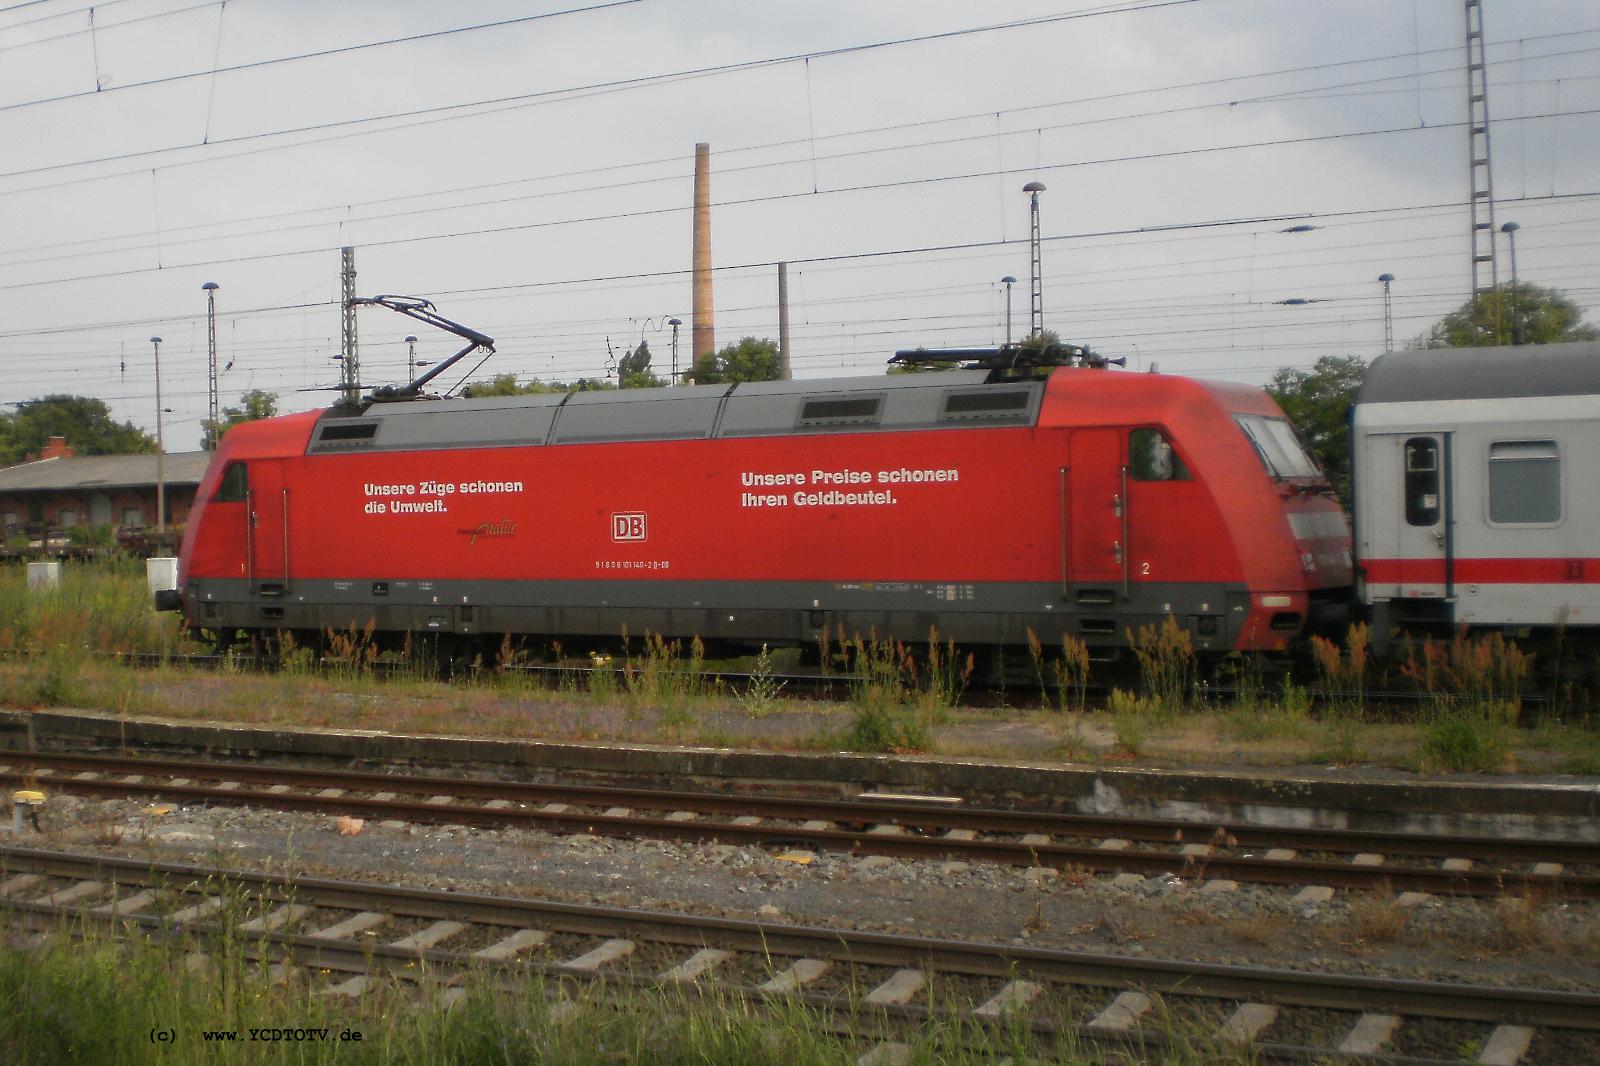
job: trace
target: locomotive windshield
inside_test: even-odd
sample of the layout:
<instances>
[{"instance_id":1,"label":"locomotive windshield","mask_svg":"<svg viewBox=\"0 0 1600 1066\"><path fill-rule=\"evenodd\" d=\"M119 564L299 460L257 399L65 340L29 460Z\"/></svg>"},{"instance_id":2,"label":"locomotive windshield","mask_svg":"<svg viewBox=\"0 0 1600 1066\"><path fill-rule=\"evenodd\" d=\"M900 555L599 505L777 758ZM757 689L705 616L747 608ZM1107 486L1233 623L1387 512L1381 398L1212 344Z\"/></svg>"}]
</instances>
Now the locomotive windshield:
<instances>
[{"instance_id":1,"label":"locomotive windshield","mask_svg":"<svg viewBox=\"0 0 1600 1066\"><path fill-rule=\"evenodd\" d=\"M1286 420L1251 414L1237 414L1235 419L1270 474L1279 478L1308 478L1321 476L1315 465L1302 448L1292 428Z\"/></svg>"}]
</instances>

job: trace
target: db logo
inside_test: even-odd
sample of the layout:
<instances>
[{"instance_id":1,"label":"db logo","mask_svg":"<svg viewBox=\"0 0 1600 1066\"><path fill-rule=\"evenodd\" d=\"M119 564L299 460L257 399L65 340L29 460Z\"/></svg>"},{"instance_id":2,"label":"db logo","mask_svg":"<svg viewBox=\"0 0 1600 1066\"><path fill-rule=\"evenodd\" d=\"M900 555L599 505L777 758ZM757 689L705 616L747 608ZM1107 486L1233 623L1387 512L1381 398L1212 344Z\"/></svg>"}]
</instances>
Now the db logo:
<instances>
[{"instance_id":1,"label":"db logo","mask_svg":"<svg viewBox=\"0 0 1600 1066\"><path fill-rule=\"evenodd\" d=\"M628 513L612 513L611 518L611 540L618 542L638 542L647 540L647 531L646 514L641 512L632 512Z\"/></svg>"}]
</instances>

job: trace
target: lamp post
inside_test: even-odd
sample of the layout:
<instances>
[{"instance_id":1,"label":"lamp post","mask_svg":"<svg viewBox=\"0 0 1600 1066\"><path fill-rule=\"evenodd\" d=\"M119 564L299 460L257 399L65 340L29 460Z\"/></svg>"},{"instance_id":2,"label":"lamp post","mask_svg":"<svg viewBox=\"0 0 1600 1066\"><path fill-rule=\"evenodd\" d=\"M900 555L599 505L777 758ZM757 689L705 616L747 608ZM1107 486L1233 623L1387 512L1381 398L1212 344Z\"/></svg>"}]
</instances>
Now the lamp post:
<instances>
[{"instance_id":1,"label":"lamp post","mask_svg":"<svg viewBox=\"0 0 1600 1066\"><path fill-rule=\"evenodd\" d=\"M156 407L156 444L157 530L158 535L165 532L164 444L159 353L162 337L153 336L149 339L153 345Z\"/></svg>"},{"instance_id":2,"label":"lamp post","mask_svg":"<svg viewBox=\"0 0 1600 1066\"><path fill-rule=\"evenodd\" d=\"M681 318L673 317L668 319L668 325L672 326L671 347L671 370L670 381L672 385L680 384L678 373L678 346L679 328L682 324Z\"/></svg>"},{"instance_id":3,"label":"lamp post","mask_svg":"<svg viewBox=\"0 0 1600 1066\"><path fill-rule=\"evenodd\" d=\"M1393 351L1392 315L1391 306L1391 285L1395 278L1394 274L1385 272L1377 278L1383 285L1383 314L1385 343L1384 352Z\"/></svg>"},{"instance_id":4,"label":"lamp post","mask_svg":"<svg viewBox=\"0 0 1600 1066\"><path fill-rule=\"evenodd\" d=\"M1521 317L1518 299L1518 289L1515 234L1520 227L1516 221L1508 221L1501 226L1501 232L1507 235L1509 244L1511 275L1511 342L1513 346L1521 344Z\"/></svg>"},{"instance_id":5,"label":"lamp post","mask_svg":"<svg viewBox=\"0 0 1600 1066\"><path fill-rule=\"evenodd\" d=\"M215 321L215 294L219 287L217 283L209 281L201 286L207 295L208 349L208 408L210 444L213 450L220 439L220 416L218 363Z\"/></svg>"},{"instance_id":6,"label":"lamp post","mask_svg":"<svg viewBox=\"0 0 1600 1066\"><path fill-rule=\"evenodd\" d=\"M416 377L417 364L416 360L415 345L418 338L414 335L408 335L404 339L408 346L408 381L414 381Z\"/></svg>"},{"instance_id":7,"label":"lamp post","mask_svg":"<svg viewBox=\"0 0 1600 1066\"><path fill-rule=\"evenodd\" d=\"M1039 193L1045 190L1045 185L1038 181L1030 181L1022 189L1030 195L1031 300L1030 317L1030 336L1037 336L1043 333L1042 269L1039 206Z\"/></svg>"},{"instance_id":8,"label":"lamp post","mask_svg":"<svg viewBox=\"0 0 1600 1066\"><path fill-rule=\"evenodd\" d=\"M1005 343L1008 348L1012 342L1012 288L1017 279L1013 276L1008 274L1000 279L1005 286L1006 292L1006 320Z\"/></svg>"}]
</instances>

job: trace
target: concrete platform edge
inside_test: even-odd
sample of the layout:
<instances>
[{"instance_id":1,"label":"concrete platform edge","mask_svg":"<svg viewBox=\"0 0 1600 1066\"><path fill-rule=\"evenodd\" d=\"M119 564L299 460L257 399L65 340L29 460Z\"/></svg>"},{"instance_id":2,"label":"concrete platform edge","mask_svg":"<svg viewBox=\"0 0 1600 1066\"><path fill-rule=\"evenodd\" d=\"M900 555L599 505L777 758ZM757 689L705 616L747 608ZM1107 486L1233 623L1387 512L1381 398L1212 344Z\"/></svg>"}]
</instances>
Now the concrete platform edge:
<instances>
[{"instance_id":1,"label":"concrete platform edge","mask_svg":"<svg viewBox=\"0 0 1600 1066\"><path fill-rule=\"evenodd\" d=\"M1127 800L1425 814L1506 814L1583 819L1600 818L1600 782L1417 780L1381 780L1350 773L1327 777L1255 770L1174 770L1010 763L996 760L845 753L780 753L749 750L490 739L442 735L409 735L329 729L299 730L215 722L184 722L65 710L0 710L0 750L55 749L77 745L173 746L221 753L426 763L444 761L555 771L682 778L763 780L794 785L831 784L1024 798L1080 806L1106 794Z\"/></svg>"}]
</instances>

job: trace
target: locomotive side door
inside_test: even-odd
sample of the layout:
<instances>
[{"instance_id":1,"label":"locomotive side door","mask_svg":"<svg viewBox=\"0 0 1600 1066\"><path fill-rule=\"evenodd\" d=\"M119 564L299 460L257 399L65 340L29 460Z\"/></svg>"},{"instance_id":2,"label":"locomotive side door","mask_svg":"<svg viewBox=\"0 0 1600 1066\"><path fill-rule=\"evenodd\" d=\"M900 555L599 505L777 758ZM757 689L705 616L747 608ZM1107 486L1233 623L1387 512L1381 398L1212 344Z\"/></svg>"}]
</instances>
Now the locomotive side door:
<instances>
[{"instance_id":1,"label":"locomotive side door","mask_svg":"<svg viewBox=\"0 0 1600 1066\"><path fill-rule=\"evenodd\" d=\"M1073 430L1070 438L1068 492L1069 529L1068 576L1070 582L1122 583L1126 553L1126 462L1123 450L1124 433L1118 429L1096 429Z\"/></svg>"},{"instance_id":2,"label":"locomotive side door","mask_svg":"<svg viewBox=\"0 0 1600 1066\"><path fill-rule=\"evenodd\" d=\"M250 464L247 537L247 559L252 593L265 597L279 597L288 593L290 561L288 547L289 524L288 493L281 462L256 460Z\"/></svg>"},{"instance_id":3,"label":"locomotive side door","mask_svg":"<svg viewBox=\"0 0 1600 1066\"><path fill-rule=\"evenodd\" d=\"M1368 438L1367 471L1373 482L1371 493L1362 493L1372 510L1364 522L1363 554L1369 561L1369 575L1375 599L1444 599L1453 595L1453 502L1450 483L1451 435L1445 432L1377 433Z\"/></svg>"}]
</instances>

